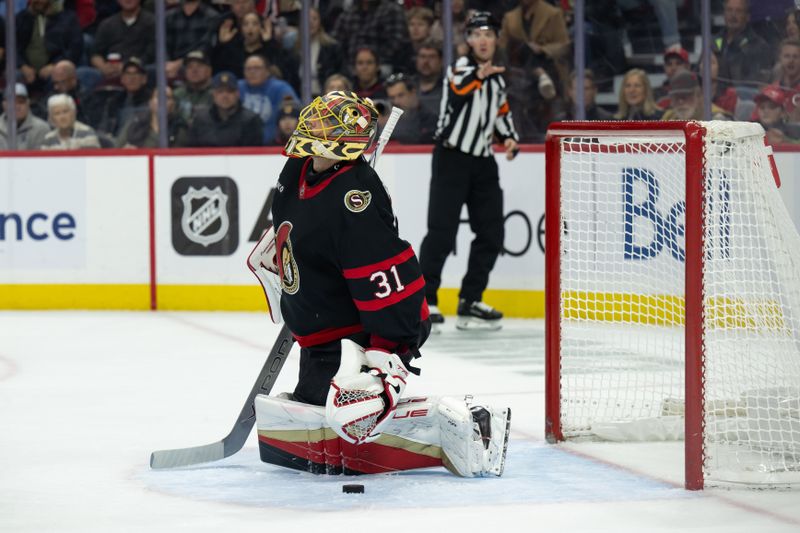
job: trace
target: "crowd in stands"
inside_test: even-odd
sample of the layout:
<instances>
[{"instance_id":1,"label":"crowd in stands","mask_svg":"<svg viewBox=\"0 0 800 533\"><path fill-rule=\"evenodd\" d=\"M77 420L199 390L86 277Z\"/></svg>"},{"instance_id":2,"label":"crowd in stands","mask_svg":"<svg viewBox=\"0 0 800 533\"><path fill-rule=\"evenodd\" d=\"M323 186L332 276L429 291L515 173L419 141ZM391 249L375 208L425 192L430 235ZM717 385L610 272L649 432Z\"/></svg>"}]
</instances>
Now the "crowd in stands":
<instances>
[{"instance_id":1,"label":"crowd in stands","mask_svg":"<svg viewBox=\"0 0 800 533\"><path fill-rule=\"evenodd\" d=\"M398 143L432 144L439 112L444 64L442 5L440 0L316 0L310 14L310 56L301 56L300 0L167 0L166 18L167 136L170 147L283 146L298 121L304 61L308 60L312 95L345 88L375 100L384 120L393 105L406 111L393 136ZM60 149L158 146L159 128L155 57L155 19L152 0L2 0L0 10L13 1L15 11L17 144L19 149ZM700 0L586 0L586 67L584 81L585 118L593 120L659 120L704 118L700 42ZM714 36L710 52L713 119L760 121L772 143L800 143L800 14L793 0L713 0ZM550 121L575 118L574 24L571 0L452 0L453 58L467 52L463 28L470 10L488 10L502 23L496 63L505 66L511 111L522 142L541 142ZM5 23L0 17L0 81L5 86ZM0 121L0 149L8 148L6 101Z\"/></svg>"}]
</instances>

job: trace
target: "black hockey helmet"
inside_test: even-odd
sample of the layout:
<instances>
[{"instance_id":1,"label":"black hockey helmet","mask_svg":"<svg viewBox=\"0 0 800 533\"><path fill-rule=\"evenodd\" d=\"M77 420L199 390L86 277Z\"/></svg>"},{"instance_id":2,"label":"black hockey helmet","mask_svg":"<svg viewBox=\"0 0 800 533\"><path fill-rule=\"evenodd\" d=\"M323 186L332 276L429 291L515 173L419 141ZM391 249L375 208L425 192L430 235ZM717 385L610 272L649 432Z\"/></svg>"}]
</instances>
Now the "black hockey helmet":
<instances>
[{"instance_id":1,"label":"black hockey helmet","mask_svg":"<svg viewBox=\"0 0 800 533\"><path fill-rule=\"evenodd\" d=\"M465 33L468 38L471 31L475 29L490 29L494 30L495 34L499 36L500 29L500 25L495 17L489 11L475 11L468 19L465 26Z\"/></svg>"}]
</instances>

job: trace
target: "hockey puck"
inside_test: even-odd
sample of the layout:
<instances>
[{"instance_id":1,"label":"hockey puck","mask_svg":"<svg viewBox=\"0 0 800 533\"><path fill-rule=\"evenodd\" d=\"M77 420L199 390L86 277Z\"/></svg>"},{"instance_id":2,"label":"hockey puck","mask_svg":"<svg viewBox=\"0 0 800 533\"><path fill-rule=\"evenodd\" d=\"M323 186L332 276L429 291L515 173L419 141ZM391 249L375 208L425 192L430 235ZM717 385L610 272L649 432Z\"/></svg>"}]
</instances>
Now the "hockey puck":
<instances>
[{"instance_id":1,"label":"hockey puck","mask_svg":"<svg viewBox=\"0 0 800 533\"><path fill-rule=\"evenodd\" d=\"M345 484L342 488L342 493L364 493L365 489L363 484Z\"/></svg>"}]
</instances>

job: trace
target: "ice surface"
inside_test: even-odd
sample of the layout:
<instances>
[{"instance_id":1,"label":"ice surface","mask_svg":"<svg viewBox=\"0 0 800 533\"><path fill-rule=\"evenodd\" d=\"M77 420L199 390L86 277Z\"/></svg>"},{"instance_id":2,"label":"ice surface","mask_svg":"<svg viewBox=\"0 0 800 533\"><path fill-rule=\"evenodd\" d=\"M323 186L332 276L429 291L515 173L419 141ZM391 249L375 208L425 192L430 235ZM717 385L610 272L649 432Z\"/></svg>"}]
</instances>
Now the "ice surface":
<instances>
[{"instance_id":1,"label":"ice surface","mask_svg":"<svg viewBox=\"0 0 800 533\"><path fill-rule=\"evenodd\" d=\"M480 531L664 531L743 532L800 531L800 492L710 490L695 494L683 490L681 443L548 445L543 442L543 324L539 321L509 320L500 333L457 332L449 320L443 333L430 338L419 364L424 372L408 384L407 395L472 393L478 398L512 407L512 434L505 477L466 480L437 469L357 478L366 488L365 494L343 494L340 487L355 478L318 476L281 469L259 462L254 434L240 453L217 463L165 471L151 471L147 464L152 450L205 444L219 439L229 431L278 331L265 315L248 313L0 312L0 532L188 531L349 531L363 529L453 532ZM296 353L291 355L273 391L291 390L297 373Z\"/></svg>"}]
</instances>

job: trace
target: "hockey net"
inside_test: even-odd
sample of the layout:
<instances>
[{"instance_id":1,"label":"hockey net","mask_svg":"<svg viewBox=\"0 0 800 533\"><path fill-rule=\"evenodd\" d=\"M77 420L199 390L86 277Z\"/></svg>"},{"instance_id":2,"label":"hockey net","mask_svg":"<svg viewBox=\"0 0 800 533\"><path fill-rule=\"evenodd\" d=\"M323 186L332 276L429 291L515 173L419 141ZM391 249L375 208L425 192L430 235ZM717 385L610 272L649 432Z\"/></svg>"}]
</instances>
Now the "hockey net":
<instances>
[{"instance_id":1,"label":"hockey net","mask_svg":"<svg viewBox=\"0 0 800 533\"><path fill-rule=\"evenodd\" d=\"M800 485L800 238L780 196L777 173L760 125L728 122L602 123L559 123L550 128L547 146L547 297L547 440L577 439L639 441L686 439L686 487L696 489L711 484Z\"/></svg>"}]
</instances>

